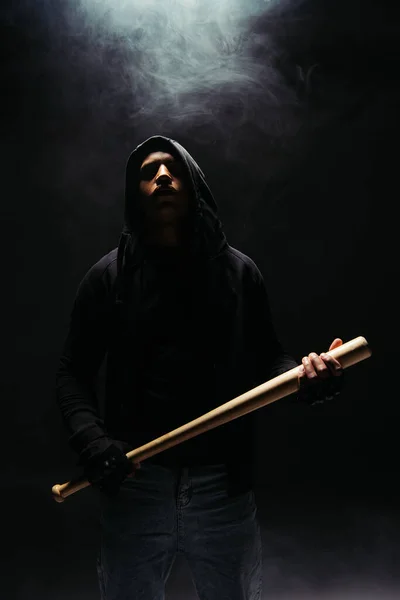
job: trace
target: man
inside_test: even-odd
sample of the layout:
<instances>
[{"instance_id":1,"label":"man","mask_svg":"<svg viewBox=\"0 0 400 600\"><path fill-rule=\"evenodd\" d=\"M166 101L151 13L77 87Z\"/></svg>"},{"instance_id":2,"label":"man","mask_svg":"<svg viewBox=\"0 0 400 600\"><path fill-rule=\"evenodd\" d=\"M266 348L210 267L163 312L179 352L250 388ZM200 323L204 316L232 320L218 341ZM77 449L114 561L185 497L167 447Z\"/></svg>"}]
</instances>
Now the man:
<instances>
[{"instance_id":1,"label":"man","mask_svg":"<svg viewBox=\"0 0 400 600\"><path fill-rule=\"evenodd\" d=\"M126 170L125 220L119 246L91 267L79 286L71 317L70 327L57 375L58 403L74 449L89 481L102 492L102 538L98 564L99 581L103 600L163 600L164 587L177 552L186 555L200 600L255 600L261 598L261 542L251 478L254 412L198 436L145 461L138 470L129 462L124 453L199 416L298 364L282 350L274 329L263 279L252 259L228 245L217 212L217 206L199 165L177 141L156 135L139 145L130 155ZM303 358L302 388L310 399L321 399L336 392L342 371L339 362L328 355L313 354ZM98 414L95 389L95 377L106 355L105 416ZM329 349L343 343L336 338Z\"/></svg>"}]
</instances>

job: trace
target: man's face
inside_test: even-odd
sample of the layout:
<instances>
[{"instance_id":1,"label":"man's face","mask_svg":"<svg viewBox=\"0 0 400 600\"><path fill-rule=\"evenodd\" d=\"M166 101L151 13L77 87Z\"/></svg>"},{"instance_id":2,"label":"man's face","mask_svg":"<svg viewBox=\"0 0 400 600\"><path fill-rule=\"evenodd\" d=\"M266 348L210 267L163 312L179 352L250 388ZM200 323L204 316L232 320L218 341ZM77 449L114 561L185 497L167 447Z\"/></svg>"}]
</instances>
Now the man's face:
<instances>
[{"instance_id":1,"label":"man's face","mask_svg":"<svg viewBox=\"0 0 400 600\"><path fill-rule=\"evenodd\" d=\"M141 199L141 207L148 221L155 221L159 223L172 224L182 220L188 213L188 188L185 179L184 167L180 161L168 153L159 151L149 154L143 161L140 168L139 181L139 188Z\"/></svg>"}]
</instances>

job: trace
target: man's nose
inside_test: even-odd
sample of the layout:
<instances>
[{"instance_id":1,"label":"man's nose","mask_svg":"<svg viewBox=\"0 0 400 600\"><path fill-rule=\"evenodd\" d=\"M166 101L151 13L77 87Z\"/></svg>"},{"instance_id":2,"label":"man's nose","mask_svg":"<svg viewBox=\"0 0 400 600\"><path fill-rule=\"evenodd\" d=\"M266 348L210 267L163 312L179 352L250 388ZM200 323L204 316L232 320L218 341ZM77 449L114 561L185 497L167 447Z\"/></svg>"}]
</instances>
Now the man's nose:
<instances>
[{"instance_id":1,"label":"man's nose","mask_svg":"<svg viewBox=\"0 0 400 600\"><path fill-rule=\"evenodd\" d=\"M172 177L169 171L165 165L161 165L157 173L156 178L156 183L161 183L167 181L171 181Z\"/></svg>"}]
</instances>

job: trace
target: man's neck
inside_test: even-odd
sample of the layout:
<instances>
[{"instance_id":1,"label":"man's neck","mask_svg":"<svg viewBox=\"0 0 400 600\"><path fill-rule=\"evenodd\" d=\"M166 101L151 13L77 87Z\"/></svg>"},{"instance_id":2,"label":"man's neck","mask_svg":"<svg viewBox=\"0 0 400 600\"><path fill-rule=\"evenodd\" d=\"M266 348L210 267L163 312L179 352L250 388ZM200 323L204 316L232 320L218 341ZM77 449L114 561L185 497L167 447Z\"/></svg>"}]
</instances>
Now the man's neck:
<instances>
[{"instance_id":1,"label":"man's neck","mask_svg":"<svg viewBox=\"0 0 400 600\"><path fill-rule=\"evenodd\" d=\"M181 229L175 226L166 226L154 229L150 232L148 232L145 238L146 244L153 246L166 247L179 247L184 245L183 237Z\"/></svg>"}]
</instances>

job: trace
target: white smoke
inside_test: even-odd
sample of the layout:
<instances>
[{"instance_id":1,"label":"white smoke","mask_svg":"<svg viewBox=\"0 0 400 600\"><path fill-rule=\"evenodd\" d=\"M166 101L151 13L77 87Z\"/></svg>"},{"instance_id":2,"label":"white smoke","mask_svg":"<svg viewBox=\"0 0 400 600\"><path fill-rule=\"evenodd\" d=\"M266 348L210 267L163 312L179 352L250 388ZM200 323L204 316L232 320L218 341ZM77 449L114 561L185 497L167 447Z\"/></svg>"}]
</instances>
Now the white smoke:
<instances>
[{"instance_id":1,"label":"white smoke","mask_svg":"<svg viewBox=\"0 0 400 600\"><path fill-rule=\"evenodd\" d=\"M90 73L101 72L105 90L93 99L96 108L118 107L123 101L126 118L136 128L148 122L152 130L197 125L212 127L216 136L227 137L227 130L242 128L248 124L252 124L274 136L281 136L289 120L274 118L278 109L281 117L286 108L297 104L295 92L287 84L273 63L276 53L272 36L251 32L248 25L267 10L271 11L271 19L276 18L284 3L261 0L204 0L200 2L193 0L160 0L113 2L109 0L81 0L70 4L66 14L72 61L77 51L80 64L85 59Z\"/></svg>"}]
</instances>

